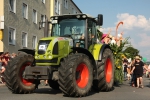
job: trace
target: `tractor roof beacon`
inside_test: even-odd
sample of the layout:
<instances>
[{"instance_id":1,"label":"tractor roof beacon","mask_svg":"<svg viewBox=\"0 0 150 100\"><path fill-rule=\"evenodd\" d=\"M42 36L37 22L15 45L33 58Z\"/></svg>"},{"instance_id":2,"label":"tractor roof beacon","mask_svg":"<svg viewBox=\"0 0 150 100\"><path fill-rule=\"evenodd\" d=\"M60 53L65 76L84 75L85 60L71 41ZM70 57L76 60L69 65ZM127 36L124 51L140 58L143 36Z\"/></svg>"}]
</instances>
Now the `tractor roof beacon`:
<instances>
[{"instance_id":1,"label":"tractor roof beacon","mask_svg":"<svg viewBox=\"0 0 150 100\"><path fill-rule=\"evenodd\" d=\"M39 40L36 50L26 49L21 49L22 53L18 56L10 61L6 68L5 74L6 86L14 93L30 93L34 91L38 86L40 84L40 80L47 80L51 88L56 89L60 89L65 95L75 97L86 96L93 87L97 91L109 91L112 89L114 80L114 61L112 52L109 46L105 44L97 43L97 31L96 26L99 25L101 26L103 23L103 17L100 13L97 18L97 19L86 14L76 14L72 15L70 14L68 15L64 15L52 16L49 21L44 22L40 22L40 29L45 22L45 34L47 34L49 29L49 23L52 27L51 32L51 37L45 37Z\"/></svg>"}]
</instances>

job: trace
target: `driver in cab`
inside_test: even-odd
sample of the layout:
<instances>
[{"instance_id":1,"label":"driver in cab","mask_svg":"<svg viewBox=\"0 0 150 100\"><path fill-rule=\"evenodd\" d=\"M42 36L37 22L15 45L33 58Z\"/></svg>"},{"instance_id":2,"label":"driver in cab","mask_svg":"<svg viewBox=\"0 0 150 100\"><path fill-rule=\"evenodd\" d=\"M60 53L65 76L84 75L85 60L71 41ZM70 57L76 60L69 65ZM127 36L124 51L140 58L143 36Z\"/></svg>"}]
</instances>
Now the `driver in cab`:
<instances>
[{"instance_id":1,"label":"driver in cab","mask_svg":"<svg viewBox=\"0 0 150 100\"><path fill-rule=\"evenodd\" d=\"M79 27L78 29L77 27L76 31L77 37L76 35L75 39L80 39L78 40L74 43L76 43L76 47L80 47L80 41L79 40L82 39L84 39L84 35Z\"/></svg>"}]
</instances>

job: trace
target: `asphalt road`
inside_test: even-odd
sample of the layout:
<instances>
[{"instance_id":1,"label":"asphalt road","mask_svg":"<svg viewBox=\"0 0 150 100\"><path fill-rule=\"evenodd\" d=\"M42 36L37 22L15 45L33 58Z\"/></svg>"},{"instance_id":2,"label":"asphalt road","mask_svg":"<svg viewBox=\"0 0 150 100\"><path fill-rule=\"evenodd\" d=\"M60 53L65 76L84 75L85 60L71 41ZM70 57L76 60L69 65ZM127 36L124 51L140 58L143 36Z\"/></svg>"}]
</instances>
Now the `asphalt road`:
<instances>
[{"instance_id":1,"label":"asphalt road","mask_svg":"<svg viewBox=\"0 0 150 100\"><path fill-rule=\"evenodd\" d=\"M73 99L78 100L150 100L150 79L146 78L144 78L144 87L142 90L141 88L137 89L135 87L131 87L129 83L129 81L124 81L123 85L119 85L121 86L119 87L114 86L114 90L109 92L102 92L96 93L93 91L90 92L88 96L84 97L72 98L74 97L65 97L61 92L61 91L52 90L49 86L45 86L41 84L39 87L40 88L33 93L31 94L13 94L9 91L5 85L1 86L0 87L0 100L75 100Z\"/></svg>"}]
</instances>

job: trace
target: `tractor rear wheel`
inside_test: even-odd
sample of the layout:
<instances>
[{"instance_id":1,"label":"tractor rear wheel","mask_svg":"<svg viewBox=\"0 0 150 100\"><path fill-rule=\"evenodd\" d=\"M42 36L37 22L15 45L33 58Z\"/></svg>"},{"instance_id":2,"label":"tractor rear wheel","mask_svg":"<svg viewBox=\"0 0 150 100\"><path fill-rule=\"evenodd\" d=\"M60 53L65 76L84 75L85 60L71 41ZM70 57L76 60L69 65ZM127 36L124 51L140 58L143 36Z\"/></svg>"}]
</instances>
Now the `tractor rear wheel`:
<instances>
[{"instance_id":1,"label":"tractor rear wheel","mask_svg":"<svg viewBox=\"0 0 150 100\"><path fill-rule=\"evenodd\" d=\"M11 92L14 93L21 94L25 94L33 92L35 89L35 83L34 85L35 80L31 79L24 79L23 76L24 78L24 73L25 67L29 66L30 65L31 65L34 60L34 57L31 55L24 53L23 53L18 56L14 58L9 61L7 67L6 65L6 69L4 73L4 77L6 82L6 85Z\"/></svg>"},{"instance_id":2,"label":"tractor rear wheel","mask_svg":"<svg viewBox=\"0 0 150 100\"><path fill-rule=\"evenodd\" d=\"M89 58L89 57L84 54L78 53L70 55L67 57L63 59L65 60L61 62L61 65L59 69L59 80L58 82L60 86L60 90L62 90L62 91L65 95L70 96L76 97L83 96L87 95L91 88L93 80L93 67L91 62Z\"/></svg>"},{"instance_id":3,"label":"tractor rear wheel","mask_svg":"<svg viewBox=\"0 0 150 100\"><path fill-rule=\"evenodd\" d=\"M93 83L93 88L98 91L104 91L106 92L112 90L113 85L114 81L114 60L113 55L111 50L107 48L108 49L105 49L102 55L102 60L100 63L99 61L97 65L98 69L98 80L94 80Z\"/></svg>"}]
</instances>

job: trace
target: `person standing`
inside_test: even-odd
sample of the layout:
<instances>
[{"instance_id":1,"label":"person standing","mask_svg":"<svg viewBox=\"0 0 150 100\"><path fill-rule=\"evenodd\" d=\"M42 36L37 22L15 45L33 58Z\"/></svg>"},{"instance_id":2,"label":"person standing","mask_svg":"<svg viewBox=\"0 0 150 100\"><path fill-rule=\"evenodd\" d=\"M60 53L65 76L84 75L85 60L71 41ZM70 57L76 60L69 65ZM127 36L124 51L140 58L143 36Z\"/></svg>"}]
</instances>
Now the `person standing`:
<instances>
[{"instance_id":1,"label":"person standing","mask_svg":"<svg viewBox=\"0 0 150 100\"><path fill-rule=\"evenodd\" d=\"M135 72L134 73L135 69L132 73L130 72L131 76L132 80L131 78L131 83L132 87L135 87L137 82L136 83L136 79ZM136 59L132 60L131 64L131 72L132 70L134 66L135 60Z\"/></svg>"},{"instance_id":2,"label":"person standing","mask_svg":"<svg viewBox=\"0 0 150 100\"><path fill-rule=\"evenodd\" d=\"M107 34L103 34L101 38L101 43L108 44L110 43L110 37L109 36L111 35Z\"/></svg>"},{"instance_id":3,"label":"person standing","mask_svg":"<svg viewBox=\"0 0 150 100\"><path fill-rule=\"evenodd\" d=\"M134 66L131 72L132 74L134 70L134 72L136 77L137 84L137 88L141 87L141 88L145 87L143 85L143 77L142 79L143 73L143 69L144 67L147 71L148 69L143 65L145 64L141 61L139 56L137 56L136 55L135 60ZM139 85L141 82L141 86Z\"/></svg>"},{"instance_id":4,"label":"person standing","mask_svg":"<svg viewBox=\"0 0 150 100\"><path fill-rule=\"evenodd\" d=\"M5 67L1 65L4 63L2 61L0 57L0 74L3 74L5 70Z\"/></svg>"},{"instance_id":5,"label":"person standing","mask_svg":"<svg viewBox=\"0 0 150 100\"><path fill-rule=\"evenodd\" d=\"M0 79L1 83L5 83L5 81L3 77L3 74L6 69L5 68L4 63L2 59L5 59L2 57L0 57Z\"/></svg>"},{"instance_id":6,"label":"person standing","mask_svg":"<svg viewBox=\"0 0 150 100\"><path fill-rule=\"evenodd\" d=\"M148 66L148 78L150 78L150 63Z\"/></svg>"},{"instance_id":7,"label":"person standing","mask_svg":"<svg viewBox=\"0 0 150 100\"><path fill-rule=\"evenodd\" d=\"M124 79L126 82L127 78L127 72L128 64L127 66L128 61L126 59L123 61L124 71Z\"/></svg>"},{"instance_id":8,"label":"person standing","mask_svg":"<svg viewBox=\"0 0 150 100\"><path fill-rule=\"evenodd\" d=\"M131 63L128 62L127 67L127 79L130 80L131 78L131 73L130 75L131 69Z\"/></svg>"}]
</instances>

